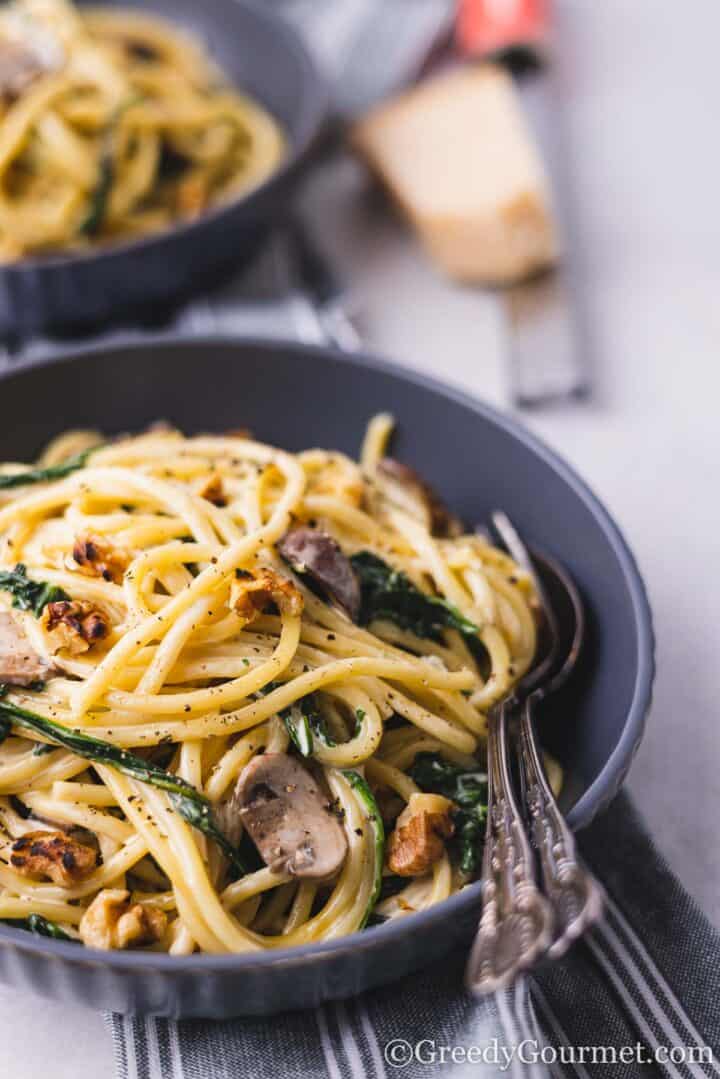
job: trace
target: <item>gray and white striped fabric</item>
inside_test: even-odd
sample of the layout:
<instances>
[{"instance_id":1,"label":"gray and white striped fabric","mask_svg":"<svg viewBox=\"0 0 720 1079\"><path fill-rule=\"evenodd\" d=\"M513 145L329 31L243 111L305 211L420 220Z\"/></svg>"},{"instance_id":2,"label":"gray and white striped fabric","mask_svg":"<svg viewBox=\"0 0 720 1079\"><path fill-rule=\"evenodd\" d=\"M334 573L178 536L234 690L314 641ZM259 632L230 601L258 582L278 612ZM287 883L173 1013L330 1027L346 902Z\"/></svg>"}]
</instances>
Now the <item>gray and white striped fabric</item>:
<instances>
[{"instance_id":1,"label":"gray and white striped fabric","mask_svg":"<svg viewBox=\"0 0 720 1079\"><path fill-rule=\"evenodd\" d=\"M549 964L508 991L478 1002L462 989L464 950L421 974L345 1002L328 1004L311 1012L290 1013L271 1019L242 1019L220 1022L162 1020L112 1016L107 1019L113 1038L118 1079L273 1079L276 1075L312 1079L420 1079L438 1071L458 1079L504 1074L514 1079L606 1076L630 1079L655 1076L670 1079L720 1079L720 937L670 872L624 794L580 837L581 852L608 889L606 920L560 963Z\"/></svg>"}]
</instances>

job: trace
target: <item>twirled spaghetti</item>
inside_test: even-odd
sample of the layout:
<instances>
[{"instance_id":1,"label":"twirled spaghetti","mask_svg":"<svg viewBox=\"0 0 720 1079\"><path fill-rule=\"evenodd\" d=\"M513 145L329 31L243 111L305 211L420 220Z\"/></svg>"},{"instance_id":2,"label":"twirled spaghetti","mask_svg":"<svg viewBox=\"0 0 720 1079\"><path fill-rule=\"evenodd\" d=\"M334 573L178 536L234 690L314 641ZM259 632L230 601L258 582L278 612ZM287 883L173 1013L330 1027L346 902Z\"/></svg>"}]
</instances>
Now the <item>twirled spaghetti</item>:
<instances>
[{"instance_id":1,"label":"twirled spaghetti","mask_svg":"<svg viewBox=\"0 0 720 1079\"><path fill-rule=\"evenodd\" d=\"M465 533L410 468L384 457L392 420L382 415L371 422L359 463L321 448L294 455L237 434L191 437L163 428L105 444L91 432L70 432L52 443L34 469L10 464L0 467L0 621L23 645L9 653L0 631L0 682L10 680L0 704L5 739L0 748L0 918L106 947L149 946L176 954L247 951L330 939L353 932L373 918L394 916L441 901L469 881L482 838L485 712L527 670L536 649L532 583L524 572L481 536ZM266 812L270 796L289 801L282 825L302 825L308 833L299 847L288 835L268 837L251 813ZM249 804L247 777L277 767L294 778ZM312 811L299 822L290 820L304 783Z\"/></svg>"},{"instance_id":2,"label":"twirled spaghetti","mask_svg":"<svg viewBox=\"0 0 720 1079\"><path fill-rule=\"evenodd\" d=\"M284 153L284 140L276 122L260 105L229 85L197 42L176 27L143 12L74 7L66 0L15 0L0 11L0 258L9 261L31 253L84 248L94 243L133 238L194 217L212 205L239 196L264 180L277 166Z\"/></svg>"}]
</instances>

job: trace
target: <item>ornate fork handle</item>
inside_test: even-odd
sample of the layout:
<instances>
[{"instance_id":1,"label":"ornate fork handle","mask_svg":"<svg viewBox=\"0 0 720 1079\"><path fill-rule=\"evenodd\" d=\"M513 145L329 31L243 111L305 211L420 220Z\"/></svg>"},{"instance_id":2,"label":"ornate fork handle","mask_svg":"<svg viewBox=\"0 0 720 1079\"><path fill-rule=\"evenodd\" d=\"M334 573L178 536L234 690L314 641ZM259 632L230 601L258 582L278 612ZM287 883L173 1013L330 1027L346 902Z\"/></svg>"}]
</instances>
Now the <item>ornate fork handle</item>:
<instances>
[{"instance_id":1,"label":"ornate fork handle","mask_svg":"<svg viewBox=\"0 0 720 1079\"><path fill-rule=\"evenodd\" d=\"M522 709L520 726L519 757L525 806L529 816L531 837L539 857L543 891L550 902L554 918L555 938L547 953L550 958L559 958L582 933L601 917L604 895L602 888L588 870L579 861L573 836L560 812L546 777L537 744L534 725L534 693L526 699Z\"/></svg>"},{"instance_id":2,"label":"ornate fork handle","mask_svg":"<svg viewBox=\"0 0 720 1079\"><path fill-rule=\"evenodd\" d=\"M552 910L540 892L535 881L534 857L513 792L508 767L506 706L502 704L489 715L488 738L488 814L482 876L482 913L467 969L466 980L468 987L477 994L487 994L510 984L520 971L531 967L552 942Z\"/></svg>"}]
</instances>

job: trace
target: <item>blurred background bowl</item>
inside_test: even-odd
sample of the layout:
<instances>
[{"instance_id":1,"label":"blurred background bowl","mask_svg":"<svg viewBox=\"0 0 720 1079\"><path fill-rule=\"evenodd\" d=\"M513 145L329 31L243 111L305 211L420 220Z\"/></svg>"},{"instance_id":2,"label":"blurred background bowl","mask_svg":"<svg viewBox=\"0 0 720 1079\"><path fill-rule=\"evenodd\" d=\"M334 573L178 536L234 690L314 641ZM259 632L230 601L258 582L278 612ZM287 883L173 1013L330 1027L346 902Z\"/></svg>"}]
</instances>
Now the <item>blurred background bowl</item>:
<instances>
[{"instance_id":1,"label":"blurred background bowl","mask_svg":"<svg viewBox=\"0 0 720 1079\"><path fill-rule=\"evenodd\" d=\"M542 740L564 765L566 781L561 801L573 828L582 827L616 795L642 737L653 681L653 632L645 590L630 550L608 513L575 472L520 424L454 389L365 356L349 356L336 350L293 343L210 339L91 349L49 363L16 369L0 377L0 391L7 416L23 416L22 426L0 428L0 460L31 460L50 438L66 427L89 426L111 433L139 429L156 419L169 420L188 433L249 427L257 438L295 451L314 446L334 447L356 457L368 419L377 411L391 411L399 423L393 454L417 468L471 528L497 508L505 509L528 542L560 559L575 577L587 605L589 635L572 682L549 701L540 716ZM477 883L427 911L333 942L262 955L173 957L129 952L98 953L0 927L0 979L107 1010L221 1017L306 1007L390 981L439 957L470 932L480 904Z\"/></svg>"},{"instance_id":2,"label":"blurred background bowl","mask_svg":"<svg viewBox=\"0 0 720 1079\"><path fill-rule=\"evenodd\" d=\"M327 106L327 92L321 76L295 31L268 6L235 0L104 0L103 6L141 10L165 18L196 35L231 82L264 105L278 121L288 141L287 155L278 169L261 186L231 202L207 210L200 217L139 240L103 246L86 253L56 253L0 265L0 338L21 340L41 330L72 332L105 327L110 323L160 316L165 309L214 283L241 266L255 252L270 223L285 211L308 151L322 126ZM79 0L79 6L89 6L86 0Z\"/></svg>"}]
</instances>

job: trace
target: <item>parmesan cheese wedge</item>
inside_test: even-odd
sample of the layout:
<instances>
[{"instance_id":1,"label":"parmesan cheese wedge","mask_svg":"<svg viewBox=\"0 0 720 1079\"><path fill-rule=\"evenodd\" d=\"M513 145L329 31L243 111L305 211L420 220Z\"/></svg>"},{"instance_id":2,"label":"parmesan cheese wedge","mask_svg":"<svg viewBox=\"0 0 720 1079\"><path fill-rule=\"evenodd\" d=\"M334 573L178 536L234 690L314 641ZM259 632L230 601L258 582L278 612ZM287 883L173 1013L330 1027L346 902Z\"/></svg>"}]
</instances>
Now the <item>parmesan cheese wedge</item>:
<instances>
[{"instance_id":1,"label":"parmesan cheese wedge","mask_svg":"<svg viewBox=\"0 0 720 1079\"><path fill-rule=\"evenodd\" d=\"M495 284L513 283L553 263L558 252L546 174L523 115L511 77L496 64L456 68L423 83L373 110L355 126L351 141L388 188L409 219L432 258L448 274L461 281Z\"/></svg>"}]
</instances>

